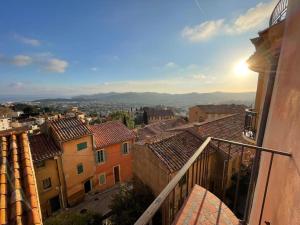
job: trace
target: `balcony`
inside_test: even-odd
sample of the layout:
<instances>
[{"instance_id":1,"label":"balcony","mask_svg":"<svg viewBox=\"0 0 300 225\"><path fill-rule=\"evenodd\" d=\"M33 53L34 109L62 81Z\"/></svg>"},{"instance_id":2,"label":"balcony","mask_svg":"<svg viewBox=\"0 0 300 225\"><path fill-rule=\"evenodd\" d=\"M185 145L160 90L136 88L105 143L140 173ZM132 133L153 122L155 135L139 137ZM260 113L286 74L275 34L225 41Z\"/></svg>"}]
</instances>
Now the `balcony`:
<instances>
[{"instance_id":1,"label":"balcony","mask_svg":"<svg viewBox=\"0 0 300 225\"><path fill-rule=\"evenodd\" d=\"M252 109L246 109L245 114L245 119L243 135L245 136L248 141L252 142L256 139L257 127L257 112Z\"/></svg>"},{"instance_id":2,"label":"balcony","mask_svg":"<svg viewBox=\"0 0 300 225\"><path fill-rule=\"evenodd\" d=\"M269 25L270 27L282 21L286 18L287 8L288 4L288 0L280 0L275 7L272 13L270 18Z\"/></svg>"},{"instance_id":3,"label":"balcony","mask_svg":"<svg viewBox=\"0 0 300 225\"><path fill-rule=\"evenodd\" d=\"M141 225L152 224L152 218L158 211L162 212L162 224L166 225L175 224L222 224L248 224L249 218L259 165L259 157L262 152L271 156L268 167L268 173L265 181L262 205L254 207L260 208L260 222L261 222L264 209L265 200L268 193L269 180L272 168L273 159L280 160L280 157L292 157L289 153L231 141L208 137L194 154L168 184L136 222L135 225ZM223 166L213 164L211 154L215 152L216 153L225 153L225 158ZM237 170L233 170L234 165Z\"/></svg>"}]
</instances>

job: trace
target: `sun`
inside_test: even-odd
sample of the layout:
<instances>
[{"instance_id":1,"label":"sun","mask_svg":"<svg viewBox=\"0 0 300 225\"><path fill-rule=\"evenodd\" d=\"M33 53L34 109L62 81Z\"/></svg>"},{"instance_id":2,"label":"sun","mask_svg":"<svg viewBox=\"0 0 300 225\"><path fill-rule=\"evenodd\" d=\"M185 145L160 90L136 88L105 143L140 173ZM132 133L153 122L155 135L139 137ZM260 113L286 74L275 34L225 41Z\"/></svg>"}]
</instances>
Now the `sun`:
<instances>
[{"instance_id":1,"label":"sun","mask_svg":"<svg viewBox=\"0 0 300 225\"><path fill-rule=\"evenodd\" d=\"M236 75L243 76L247 75L249 72L248 64L247 64L245 60L240 60L234 67L234 71Z\"/></svg>"}]
</instances>

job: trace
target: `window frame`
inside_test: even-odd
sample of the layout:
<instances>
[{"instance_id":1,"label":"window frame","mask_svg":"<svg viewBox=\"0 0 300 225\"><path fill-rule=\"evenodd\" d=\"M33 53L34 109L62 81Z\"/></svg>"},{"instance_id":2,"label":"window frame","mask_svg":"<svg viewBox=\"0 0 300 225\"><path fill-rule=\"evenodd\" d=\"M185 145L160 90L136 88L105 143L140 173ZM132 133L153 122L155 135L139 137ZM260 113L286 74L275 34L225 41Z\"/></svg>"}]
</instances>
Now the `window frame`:
<instances>
[{"instance_id":1,"label":"window frame","mask_svg":"<svg viewBox=\"0 0 300 225\"><path fill-rule=\"evenodd\" d=\"M43 161L39 161L35 163L36 168L41 169L39 168L43 168L47 165L46 164L45 160L41 160Z\"/></svg>"},{"instance_id":2,"label":"window frame","mask_svg":"<svg viewBox=\"0 0 300 225\"><path fill-rule=\"evenodd\" d=\"M123 142L121 146L122 150L122 154L124 155L128 155L129 153L129 142ZM124 148L125 144L127 147L126 148L126 152L124 152Z\"/></svg>"},{"instance_id":3,"label":"window frame","mask_svg":"<svg viewBox=\"0 0 300 225\"><path fill-rule=\"evenodd\" d=\"M100 186L105 185L106 185L106 173L104 172L102 173L100 173L98 177L99 184ZM100 179L103 175L104 179L104 183L101 183L101 179Z\"/></svg>"},{"instance_id":4,"label":"window frame","mask_svg":"<svg viewBox=\"0 0 300 225\"><path fill-rule=\"evenodd\" d=\"M87 149L88 145L86 141L84 142L78 143L77 146L77 150L78 152L83 150ZM84 145L82 148L81 145Z\"/></svg>"},{"instance_id":5,"label":"window frame","mask_svg":"<svg viewBox=\"0 0 300 225\"><path fill-rule=\"evenodd\" d=\"M42 180L43 191L44 190L48 190L52 188L52 186L51 177L48 177ZM48 185L49 186L45 187L45 184L47 184L46 182L48 182Z\"/></svg>"},{"instance_id":6,"label":"window frame","mask_svg":"<svg viewBox=\"0 0 300 225\"><path fill-rule=\"evenodd\" d=\"M98 149L100 150L96 150L96 163L99 164L104 164L106 161L106 154L105 149ZM102 152L102 155L103 161L98 161L99 152Z\"/></svg>"},{"instance_id":7,"label":"window frame","mask_svg":"<svg viewBox=\"0 0 300 225\"><path fill-rule=\"evenodd\" d=\"M78 163L77 166L76 170L77 168L77 175L83 174L84 170L83 163ZM79 174L79 169L80 165L82 168L82 170Z\"/></svg>"}]
</instances>

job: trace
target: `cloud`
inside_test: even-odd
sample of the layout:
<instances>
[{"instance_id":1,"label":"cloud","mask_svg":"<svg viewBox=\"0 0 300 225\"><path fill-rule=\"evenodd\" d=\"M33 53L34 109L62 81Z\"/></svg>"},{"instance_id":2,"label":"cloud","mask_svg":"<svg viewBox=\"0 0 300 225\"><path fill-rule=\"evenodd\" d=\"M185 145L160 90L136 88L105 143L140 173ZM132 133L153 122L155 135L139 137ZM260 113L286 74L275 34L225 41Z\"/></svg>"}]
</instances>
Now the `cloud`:
<instances>
[{"instance_id":1,"label":"cloud","mask_svg":"<svg viewBox=\"0 0 300 225\"><path fill-rule=\"evenodd\" d=\"M215 20L206 21L198 25L192 26L187 26L183 29L181 33L183 38L185 38L192 42L202 42L210 39L216 36L221 35L227 35L240 34L251 30L258 29L264 25L265 25L269 18L273 9L274 9L276 2L277 1L273 0L267 3L258 3L256 6L249 9L245 12L232 20L221 19Z\"/></svg>"},{"instance_id":2,"label":"cloud","mask_svg":"<svg viewBox=\"0 0 300 225\"><path fill-rule=\"evenodd\" d=\"M22 89L24 86L25 85L21 82L13 82L9 84L8 87L13 89L18 90Z\"/></svg>"},{"instance_id":3,"label":"cloud","mask_svg":"<svg viewBox=\"0 0 300 225\"><path fill-rule=\"evenodd\" d=\"M45 69L51 72L56 72L61 73L65 72L65 71L68 66L68 62L60 59L59 59L54 58L50 59L46 62Z\"/></svg>"},{"instance_id":4,"label":"cloud","mask_svg":"<svg viewBox=\"0 0 300 225\"><path fill-rule=\"evenodd\" d=\"M96 67L89 68L93 71L97 71L99 69L97 67Z\"/></svg>"},{"instance_id":5,"label":"cloud","mask_svg":"<svg viewBox=\"0 0 300 225\"><path fill-rule=\"evenodd\" d=\"M222 19L218 20L212 21L207 21L193 27L187 26L183 29L182 33L182 37L186 38L187 39L192 42L199 42L207 40L216 35L221 27L223 26L224 20Z\"/></svg>"},{"instance_id":6,"label":"cloud","mask_svg":"<svg viewBox=\"0 0 300 225\"><path fill-rule=\"evenodd\" d=\"M206 76L202 74L196 74L192 76L193 78L197 80L201 80L206 79Z\"/></svg>"},{"instance_id":7,"label":"cloud","mask_svg":"<svg viewBox=\"0 0 300 225\"><path fill-rule=\"evenodd\" d=\"M35 53L37 54L29 55L17 55L13 57L9 57L2 55L0 55L0 63L18 66L20 67L24 67L30 65L35 65L47 71L52 72L63 73L68 68L69 64L67 61L55 57L50 53Z\"/></svg>"},{"instance_id":8,"label":"cloud","mask_svg":"<svg viewBox=\"0 0 300 225\"><path fill-rule=\"evenodd\" d=\"M232 23L227 25L226 30L228 33L233 34L237 34L249 31L250 30L255 29L263 25L269 19L276 2L274 1L270 1L272 2L264 3L259 3L254 7L249 9L243 14L238 16Z\"/></svg>"},{"instance_id":9,"label":"cloud","mask_svg":"<svg viewBox=\"0 0 300 225\"><path fill-rule=\"evenodd\" d=\"M173 68L177 67L177 64L173 62L169 62L165 64L165 67L168 68Z\"/></svg>"},{"instance_id":10,"label":"cloud","mask_svg":"<svg viewBox=\"0 0 300 225\"><path fill-rule=\"evenodd\" d=\"M41 41L40 41L36 39L31 38L22 36L17 34L14 34L14 38L22 43L29 45L34 46L36 47L41 45Z\"/></svg>"},{"instance_id":11,"label":"cloud","mask_svg":"<svg viewBox=\"0 0 300 225\"><path fill-rule=\"evenodd\" d=\"M11 63L17 66L26 66L32 63L33 61L31 57L26 55L16 55L12 60L11 62L13 62Z\"/></svg>"}]
</instances>

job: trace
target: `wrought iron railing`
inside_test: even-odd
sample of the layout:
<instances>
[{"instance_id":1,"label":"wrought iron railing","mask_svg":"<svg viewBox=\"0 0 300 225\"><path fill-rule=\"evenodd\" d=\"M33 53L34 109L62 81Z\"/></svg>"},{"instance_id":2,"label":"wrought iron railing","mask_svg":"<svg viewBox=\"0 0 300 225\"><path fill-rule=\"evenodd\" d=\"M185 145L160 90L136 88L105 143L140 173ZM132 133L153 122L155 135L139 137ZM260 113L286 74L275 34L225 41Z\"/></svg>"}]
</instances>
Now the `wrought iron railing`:
<instances>
[{"instance_id":1,"label":"wrought iron railing","mask_svg":"<svg viewBox=\"0 0 300 225\"><path fill-rule=\"evenodd\" d=\"M227 204L240 220L242 224L247 224L257 176L256 176L259 166L259 155L263 152L271 155L264 191L263 200L260 213L260 222L263 214L265 201L268 189L269 180L271 172L273 159L276 156L287 156L291 157L291 154L284 152L236 142L215 138L208 137L194 154L178 172L147 209L134 224L141 225L152 224L152 218L160 209L164 214L163 224L172 224L176 216L193 187L197 184L207 189L220 198L223 202ZM217 152L224 155L224 167L214 175L211 171L213 168L211 156ZM242 178L244 175L245 170L251 172L245 175L249 178L247 188L242 193L241 186ZM229 165L232 160L238 163L238 170L230 177ZM231 187L234 187L234 193L228 195L228 183L231 182ZM243 213L239 213L242 204ZM215 185L211 186L213 180Z\"/></svg>"},{"instance_id":2,"label":"wrought iron railing","mask_svg":"<svg viewBox=\"0 0 300 225\"><path fill-rule=\"evenodd\" d=\"M255 140L257 131L257 112L253 109L246 109L245 112L245 113L244 132L243 132L246 137L251 139Z\"/></svg>"},{"instance_id":3,"label":"wrought iron railing","mask_svg":"<svg viewBox=\"0 0 300 225\"><path fill-rule=\"evenodd\" d=\"M288 1L289 0L280 0L275 7L272 13L270 18L269 25L270 27L276 24L285 19L287 11Z\"/></svg>"}]
</instances>

